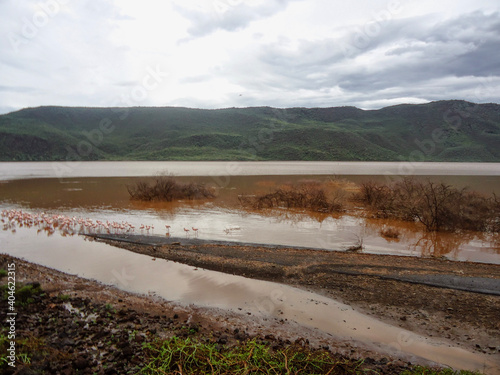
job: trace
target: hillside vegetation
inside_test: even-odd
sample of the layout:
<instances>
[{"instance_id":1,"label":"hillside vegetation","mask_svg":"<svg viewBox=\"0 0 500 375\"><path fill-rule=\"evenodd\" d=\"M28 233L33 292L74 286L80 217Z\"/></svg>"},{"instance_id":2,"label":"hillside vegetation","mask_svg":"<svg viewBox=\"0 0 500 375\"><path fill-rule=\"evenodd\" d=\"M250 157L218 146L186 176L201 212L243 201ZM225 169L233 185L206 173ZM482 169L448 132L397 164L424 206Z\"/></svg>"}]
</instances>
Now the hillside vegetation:
<instances>
[{"instance_id":1,"label":"hillside vegetation","mask_svg":"<svg viewBox=\"0 0 500 375\"><path fill-rule=\"evenodd\" d=\"M429 161L459 161L500 162L500 104L477 104L461 101L441 101L419 105L399 105L376 110L362 110L354 107L277 109L268 107L234 108L215 110L205 110L174 107L92 108L48 107L29 108L0 116L0 161L38 160L42 161L61 160L345 160L398 161L402 160Z\"/></svg>"}]
</instances>

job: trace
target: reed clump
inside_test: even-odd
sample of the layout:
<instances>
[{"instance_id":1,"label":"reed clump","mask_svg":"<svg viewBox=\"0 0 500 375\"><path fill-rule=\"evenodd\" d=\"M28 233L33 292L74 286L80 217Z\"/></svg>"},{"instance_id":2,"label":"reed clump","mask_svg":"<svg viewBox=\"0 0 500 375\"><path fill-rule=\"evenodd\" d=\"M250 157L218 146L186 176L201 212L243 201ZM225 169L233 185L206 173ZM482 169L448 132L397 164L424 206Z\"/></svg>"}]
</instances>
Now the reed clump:
<instances>
[{"instance_id":1,"label":"reed clump","mask_svg":"<svg viewBox=\"0 0 500 375\"><path fill-rule=\"evenodd\" d=\"M500 202L496 196L486 197L476 192L469 191L465 189L458 189L446 184L429 181L424 182L418 181L413 178L406 178L389 185L369 181L361 184L359 193L355 196L357 200L363 203L379 217L400 219L408 221L417 221L423 224L427 231L453 231L468 230L486 232L498 232L500 228Z\"/></svg>"},{"instance_id":2,"label":"reed clump","mask_svg":"<svg viewBox=\"0 0 500 375\"><path fill-rule=\"evenodd\" d=\"M127 189L132 200L147 201L162 201L185 200L206 199L215 198L215 193L213 189L202 184L193 182L186 184L180 183L170 176L160 176L154 178L152 182L144 181L140 181L131 186L127 186Z\"/></svg>"}]
</instances>

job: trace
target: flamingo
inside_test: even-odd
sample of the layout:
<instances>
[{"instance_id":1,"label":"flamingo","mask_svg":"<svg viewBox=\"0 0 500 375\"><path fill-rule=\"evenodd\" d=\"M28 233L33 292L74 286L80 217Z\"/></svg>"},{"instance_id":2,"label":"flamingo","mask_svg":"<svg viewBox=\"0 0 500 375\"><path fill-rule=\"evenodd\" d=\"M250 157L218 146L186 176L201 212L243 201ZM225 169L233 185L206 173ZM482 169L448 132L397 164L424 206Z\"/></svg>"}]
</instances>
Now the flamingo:
<instances>
[{"instance_id":1,"label":"flamingo","mask_svg":"<svg viewBox=\"0 0 500 375\"><path fill-rule=\"evenodd\" d=\"M186 234L187 237L188 235L190 230L185 228L184 229L184 230Z\"/></svg>"},{"instance_id":2,"label":"flamingo","mask_svg":"<svg viewBox=\"0 0 500 375\"><path fill-rule=\"evenodd\" d=\"M195 235L198 235L198 228L196 228L192 227L192 229L195 233Z\"/></svg>"}]
</instances>

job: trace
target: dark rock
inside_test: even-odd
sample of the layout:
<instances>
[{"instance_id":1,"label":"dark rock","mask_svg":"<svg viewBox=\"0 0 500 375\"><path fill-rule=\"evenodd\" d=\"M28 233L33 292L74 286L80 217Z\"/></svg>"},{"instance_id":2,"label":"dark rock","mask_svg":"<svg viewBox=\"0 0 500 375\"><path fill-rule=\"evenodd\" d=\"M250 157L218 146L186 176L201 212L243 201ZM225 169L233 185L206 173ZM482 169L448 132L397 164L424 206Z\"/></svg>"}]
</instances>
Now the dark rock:
<instances>
[{"instance_id":1,"label":"dark rock","mask_svg":"<svg viewBox=\"0 0 500 375\"><path fill-rule=\"evenodd\" d=\"M70 346L74 346L75 345L75 341L71 339L67 338L64 338L64 339L60 341L60 347Z\"/></svg>"},{"instance_id":2,"label":"dark rock","mask_svg":"<svg viewBox=\"0 0 500 375\"><path fill-rule=\"evenodd\" d=\"M196 324L191 324L190 326L190 330L191 330L196 333L199 332L199 326Z\"/></svg>"},{"instance_id":3,"label":"dark rock","mask_svg":"<svg viewBox=\"0 0 500 375\"><path fill-rule=\"evenodd\" d=\"M227 344L228 340L228 339L227 335L221 335L218 340L217 342L222 345Z\"/></svg>"},{"instance_id":4,"label":"dark rock","mask_svg":"<svg viewBox=\"0 0 500 375\"><path fill-rule=\"evenodd\" d=\"M82 356L81 356L77 358L73 363L74 368L78 370L82 370L88 367L89 367L90 363L88 359L87 359Z\"/></svg>"},{"instance_id":5,"label":"dark rock","mask_svg":"<svg viewBox=\"0 0 500 375\"><path fill-rule=\"evenodd\" d=\"M247 337L246 333L238 333L234 336L235 338L235 339L240 341L244 341L248 338Z\"/></svg>"},{"instance_id":6,"label":"dark rock","mask_svg":"<svg viewBox=\"0 0 500 375\"><path fill-rule=\"evenodd\" d=\"M39 282L35 281L31 282L27 282L26 285L28 285L32 286L33 289L41 288L39 287L41 286Z\"/></svg>"},{"instance_id":7,"label":"dark rock","mask_svg":"<svg viewBox=\"0 0 500 375\"><path fill-rule=\"evenodd\" d=\"M133 348L129 346L123 349L122 354L124 358L129 359L133 356L134 352Z\"/></svg>"}]
</instances>

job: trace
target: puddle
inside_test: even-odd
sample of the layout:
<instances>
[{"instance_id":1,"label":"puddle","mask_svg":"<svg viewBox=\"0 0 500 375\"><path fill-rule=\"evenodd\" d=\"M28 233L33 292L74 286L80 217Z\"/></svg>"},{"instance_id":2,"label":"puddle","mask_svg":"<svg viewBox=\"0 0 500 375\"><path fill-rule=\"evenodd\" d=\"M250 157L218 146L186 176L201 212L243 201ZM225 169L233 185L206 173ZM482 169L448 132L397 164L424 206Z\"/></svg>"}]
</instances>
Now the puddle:
<instances>
[{"instance_id":1,"label":"puddle","mask_svg":"<svg viewBox=\"0 0 500 375\"><path fill-rule=\"evenodd\" d=\"M65 272L96 280L131 292L156 295L165 299L185 304L226 309L243 314L249 313L263 317L288 320L329 333L341 339L364 342L390 352L401 352L460 369L479 370L499 368L499 364L493 364L484 356L445 344L384 323L355 311L350 307L328 298L288 286L200 269L160 259L156 259L109 246L105 244L86 240L78 236L69 237L37 235L36 231L21 227L13 234L9 231L0 231L1 246L0 251L36 263Z\"/></svg>"}]
</instances>

